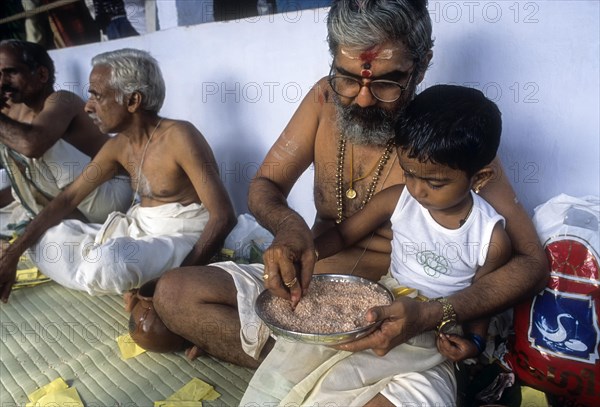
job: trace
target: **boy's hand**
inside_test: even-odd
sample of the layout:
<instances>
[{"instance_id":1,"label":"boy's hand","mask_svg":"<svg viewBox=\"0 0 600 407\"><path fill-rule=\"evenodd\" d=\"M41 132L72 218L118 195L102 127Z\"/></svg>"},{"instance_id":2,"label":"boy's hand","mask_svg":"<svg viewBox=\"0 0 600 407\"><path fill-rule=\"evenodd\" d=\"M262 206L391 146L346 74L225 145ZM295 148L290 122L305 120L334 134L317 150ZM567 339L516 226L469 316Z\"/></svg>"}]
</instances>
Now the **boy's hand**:
<instances>
[{"instance_id":1,"label":"boy's hand","mask_svg":"<svg viewBox=\"0 0 600 407\"><path fill-rule=\"evenodd\" d=\"M459 335L453 334L445 334L441 333L437 336L437 340L436 342L439 352L450 360L456 362L478 356L478 350L476 345L470 340Z\"/></svg>"}]
</instances>

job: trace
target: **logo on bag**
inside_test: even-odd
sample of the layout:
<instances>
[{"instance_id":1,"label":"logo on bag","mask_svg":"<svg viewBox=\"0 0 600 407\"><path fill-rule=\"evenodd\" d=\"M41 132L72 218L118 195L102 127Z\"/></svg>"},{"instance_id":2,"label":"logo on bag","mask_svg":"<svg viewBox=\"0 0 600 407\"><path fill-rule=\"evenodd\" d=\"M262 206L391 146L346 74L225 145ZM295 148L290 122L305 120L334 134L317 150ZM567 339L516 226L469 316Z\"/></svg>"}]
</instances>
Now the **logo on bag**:
<instances>
[{"instance_id":1,"label":"logo on bag","mask_svg":"<svg viewBox=\"0 0 600 407\"><path fill-rule=\"evenodd\" d=\"M600 339L600 332L596 310L596 302L600 300L598 276L599 267L597 259L583 241L569 240L559 240L547 244L546 249L551 262L551 281L546 289L535 298L532 304L530 317L532 322L529 329L529 340L532 347L560 358L575 360L593 364L599 359L598 347Z\"/></svg>"},{"instance_id":2,"label":"logo on bag","mask_svg":"<svg viewBox=\"0 0 600 407\"><path fill-rule=\"evenodd\" d=\"M598 322L595 317L593 302L588 296L572 296L546 289L542 294L535 298L532 308L532 319L533 323L530 328L529 337L532 346L543 352L549 353L558 357L593 363L599 359L598 350L599 337Z\"/></svg>"}]
</instances>

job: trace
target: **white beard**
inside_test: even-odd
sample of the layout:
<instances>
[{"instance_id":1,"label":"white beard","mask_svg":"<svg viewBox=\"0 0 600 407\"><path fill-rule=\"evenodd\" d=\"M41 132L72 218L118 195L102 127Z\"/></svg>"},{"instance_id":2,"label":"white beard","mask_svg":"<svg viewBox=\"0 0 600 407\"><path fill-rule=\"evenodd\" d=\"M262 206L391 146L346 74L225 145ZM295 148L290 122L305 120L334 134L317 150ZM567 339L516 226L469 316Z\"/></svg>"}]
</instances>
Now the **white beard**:
<instances>
[{"instance_id":1,"label":"white beard","mask_svg":"<svg viewBox=\"0 0 600 407\"><path fill-rule=\"evenodd\" d=\"M334 105L336 110L338 127L340 131L348 141L354 144L361 145L384 146L390 139L394 137L394 129L395 123L403 110L391 111L375 107L362 108L356 105L352 105L344 106L340 101L338 96L334 94Z\"/></svg>"}]
</instances>

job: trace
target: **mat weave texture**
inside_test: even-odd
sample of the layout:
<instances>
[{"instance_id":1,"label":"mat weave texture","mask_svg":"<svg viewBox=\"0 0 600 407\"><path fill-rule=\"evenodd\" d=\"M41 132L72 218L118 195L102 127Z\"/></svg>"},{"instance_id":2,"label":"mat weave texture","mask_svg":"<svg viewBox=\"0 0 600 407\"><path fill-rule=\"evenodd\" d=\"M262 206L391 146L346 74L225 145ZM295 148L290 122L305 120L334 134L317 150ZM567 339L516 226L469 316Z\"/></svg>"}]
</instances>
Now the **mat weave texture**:
<instances>
[{"instance_id":1,"label":"mat weave texture","mask_svg":"<svg viewBox=\"0 0 600 407\"><path fill-rule=\"evenodd\" d=\"M94 297L82 292L67 289L54 283L47 283L39 286L17 290L12 293L8 304L0 305L1 336L0 341L0 407L23 406L28 401L27 395L61 376L70 386L76 388L86 407L115 406L139 407L152 406L154 401L164 400L194 377L201 379L214 386L222 396L215 401L203 402L205 406L237 406L254 371L215 360L209 357L201 357L191 362L186 359L183 353L160 354L148 352L126 360L122 360L116 338L127 332L128 315L124 311L121 296L104 296Z\"/></svg>"}]
</instances>

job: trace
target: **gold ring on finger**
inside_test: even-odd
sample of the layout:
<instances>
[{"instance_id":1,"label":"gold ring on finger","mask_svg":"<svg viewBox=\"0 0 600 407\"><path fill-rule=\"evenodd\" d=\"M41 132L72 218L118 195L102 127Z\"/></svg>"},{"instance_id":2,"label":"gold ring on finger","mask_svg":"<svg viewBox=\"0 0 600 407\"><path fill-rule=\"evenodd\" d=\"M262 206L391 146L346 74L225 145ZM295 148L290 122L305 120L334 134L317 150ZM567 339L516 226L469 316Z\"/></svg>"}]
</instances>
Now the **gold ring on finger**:
<instances>
[{"instance_id":1,"label":"gold ring on finger","mask_svg":"<svg viewBox=\"0 0 600 407\"><path fill-rule=\"evenodd\" d=\"M297 282L298 281L296 277L294 277L294 279L292 281L288 282L284 282L284 285L288 288L290 288L294 286Z\"/></svg>"}]
</instances>

